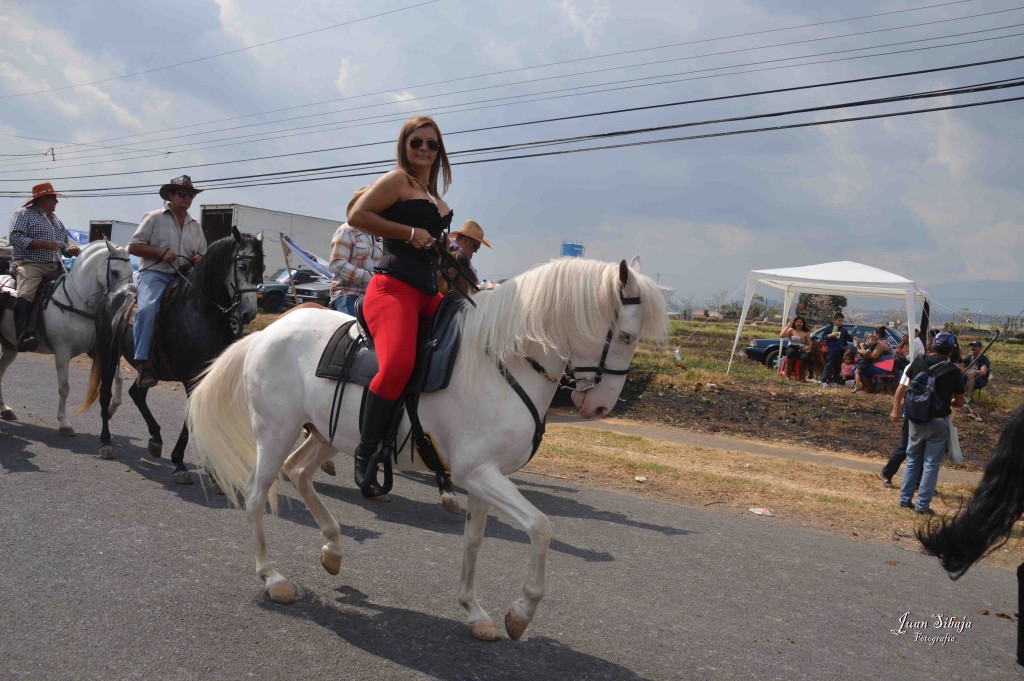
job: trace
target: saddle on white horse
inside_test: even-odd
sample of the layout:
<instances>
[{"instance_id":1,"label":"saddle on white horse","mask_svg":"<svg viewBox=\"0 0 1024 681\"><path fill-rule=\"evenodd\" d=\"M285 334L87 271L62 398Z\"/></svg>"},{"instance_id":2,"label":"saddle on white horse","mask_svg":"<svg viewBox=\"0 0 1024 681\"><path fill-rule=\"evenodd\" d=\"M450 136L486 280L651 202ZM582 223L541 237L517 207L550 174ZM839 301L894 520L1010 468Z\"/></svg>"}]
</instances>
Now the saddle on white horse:
<instances>
[{"instance_id":1,"label":"saddle on white horse","mask_svg":"<svg viewBox=\"0 0 1024 681\"><path fill-rule=\"evenodd\" d=\"M417 342L417 356L414 370L405 391L403 402L412 426L412 441L424 462L434 473L445 474L449 471L429 433L424 433L417 414L419 394L436 392L447 388L451 378L461 338L459 320L468 306L465 300L452 291L444 297L433 320L421 321ZM343 323L334 333L321 354L315 376L338 381L332 405L329 439L333 441L337 425L337 416L346 384L350 383L364 387L364 396L379 367L377 355L362 313L362 297L356 303L357 319ZM400 421L402 414L400 408L395 418ZM396 459L400 447L394 447Z\"/></svg>"}]
</instances>

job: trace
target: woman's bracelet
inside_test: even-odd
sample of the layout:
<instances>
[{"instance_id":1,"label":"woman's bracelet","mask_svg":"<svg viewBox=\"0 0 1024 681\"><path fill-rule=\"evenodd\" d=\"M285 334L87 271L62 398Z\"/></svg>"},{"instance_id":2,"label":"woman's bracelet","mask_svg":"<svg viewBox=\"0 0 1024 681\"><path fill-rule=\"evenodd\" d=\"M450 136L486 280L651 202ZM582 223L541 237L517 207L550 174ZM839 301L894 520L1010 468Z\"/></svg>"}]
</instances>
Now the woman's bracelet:
<instances>
[{"instance_id":1,"label":"woman's bracelet","mask_svg":"<svg viewBox=\"0 0 1024 681\"><path fill-rule=\"evenodd\" d=\"M406 241L407 244L411 242L415 235L415 229L414 227L410 227L410 237Z\"/></svg>"}]
</instances>

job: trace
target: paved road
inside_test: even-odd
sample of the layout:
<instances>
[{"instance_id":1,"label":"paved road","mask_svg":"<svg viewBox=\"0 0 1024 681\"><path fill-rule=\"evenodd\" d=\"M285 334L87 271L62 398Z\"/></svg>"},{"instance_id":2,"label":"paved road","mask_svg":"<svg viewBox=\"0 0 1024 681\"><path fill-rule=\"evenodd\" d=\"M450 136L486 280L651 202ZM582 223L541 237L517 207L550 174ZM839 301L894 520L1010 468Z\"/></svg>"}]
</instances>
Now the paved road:
<instances>
[{"instance_id":1,"label":"paved road","mask_svg":"<svg viewBox=\"0 0 1024 681\"><path fill-rule=\"evenodd\" d=\"M67 440L56 435L53 367L47 358L22 356L11 368L3 389L22 421L0 424L0 676L5 679L550 679L634 679L1015 678L1021 674L1014 660L1015 624L997 613L1015 613L1016 587L1013 573L981 566L953 584L934 560L905 549L854 542L750 514L676 506L578 487L549 478L516 476L522 490L554 523L547 595L523 641L485 644L471 639L455 597L461 556L461 520L440 510L434 489L420 479L398 477L393 503L365 503L347 481L323 480L317 484L349 540L341 575L332 578L318 565L319 535L302 503L285 503L280 517L268 522L268 538L281 570L300 587L299 601L290 607L268 603L261 595L245 516L199 488L174 485L169 462L146 457L143 421L129 404L114 420L119 460L99 461L96 412L75 419L81 435ZM478 592L498 624L519 585L527 558L524 533L500 515L491 519L481 557ZM942 645L890 633L906 613L930 626L917 631L935 637L933 614L968 618L970 626ZM183 408L180 394L160 386L150 396L168 435L178 428ZM82 395L86 369L74 366L72 400Z\"/></svg>"}]
</instances>

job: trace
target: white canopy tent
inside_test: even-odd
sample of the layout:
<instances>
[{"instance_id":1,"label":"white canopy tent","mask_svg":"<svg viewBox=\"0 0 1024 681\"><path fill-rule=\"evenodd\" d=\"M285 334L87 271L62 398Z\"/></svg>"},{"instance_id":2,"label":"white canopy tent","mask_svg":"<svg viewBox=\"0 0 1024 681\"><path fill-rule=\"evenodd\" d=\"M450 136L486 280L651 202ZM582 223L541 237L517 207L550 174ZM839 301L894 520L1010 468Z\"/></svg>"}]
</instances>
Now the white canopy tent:
<instances>
[{"instance_id":1,"label":"white canopy tent","mask_svg":"<svg viewBox=\"0 0 1024 681\"><path fill-rule=\"evenodd\" d=\"M905 302L909 324L913 329L919 302L923 303L927 296L914 282L898 275L871 266L849 261L840 261L800 267L766 270L755 270L750 272L742 310L727 371L729 372L756 286L762 284L784 291L783 316L783 326L788 319L796 297L802 293L826 295L859 296L899 299ZM913 360L915 347L910 343L909 350Z\"/></svg>"}]
</instances>

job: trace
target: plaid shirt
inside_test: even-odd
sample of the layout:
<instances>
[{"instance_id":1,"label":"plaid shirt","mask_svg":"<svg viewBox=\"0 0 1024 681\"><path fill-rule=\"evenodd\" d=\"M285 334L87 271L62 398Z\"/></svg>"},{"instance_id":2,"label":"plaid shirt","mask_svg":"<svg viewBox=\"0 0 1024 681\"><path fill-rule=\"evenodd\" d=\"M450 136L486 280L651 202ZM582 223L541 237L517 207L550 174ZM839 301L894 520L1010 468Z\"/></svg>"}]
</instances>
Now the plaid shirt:
<instances>
[{"instance_id":1,"label":"plaid shirt","mask_svg":"<svg viewBox=\"0 0 1024 681\"><path fill-rule=\"evenodd\" d=\"M344 223L337 229L331 241L330 254L330 268L333 273L330 296L332 301L338 297L352 295L359 296L364 294L372 275L372 271L383 255L381 240L363 232L357 231Z\"/></svg>"},{"instance_id":2,"label":"plaid shirt","mask_svg":"<svg viewBox=\"0 0 1024 681\"><path fill-rule=\"evenodd\" d=\"M61 252L42 249L29 249L28 244L34 240L54 241L68 245L67 231L58 217L53 213L48 220L43 210L33 205L17 211L12 217L9 228L9 239L13 252L13 261L23 260L33 262L58 262Z\"/></svg>"}]
</instances>

